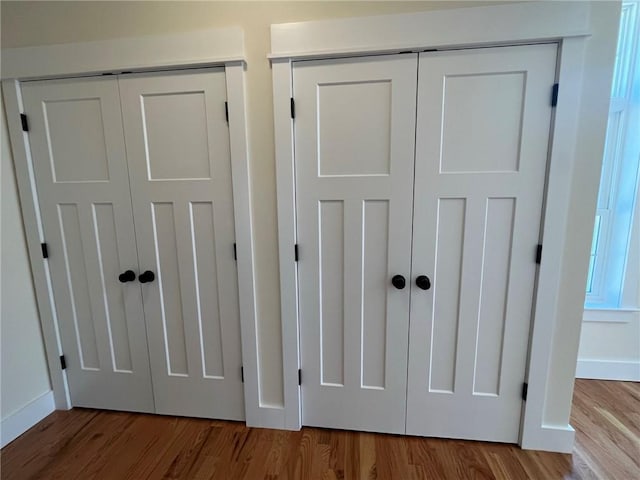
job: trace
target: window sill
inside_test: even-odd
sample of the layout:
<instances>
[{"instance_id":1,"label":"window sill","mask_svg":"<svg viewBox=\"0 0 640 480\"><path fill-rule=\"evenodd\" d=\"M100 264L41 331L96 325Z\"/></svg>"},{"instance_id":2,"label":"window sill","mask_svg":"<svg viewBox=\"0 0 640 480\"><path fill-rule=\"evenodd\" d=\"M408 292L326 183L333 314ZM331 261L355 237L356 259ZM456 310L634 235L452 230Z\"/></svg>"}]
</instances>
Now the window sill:
<instances>
[{"instance_id":1,"label":"window sill","mask_svg":"<svg viewBox=\"0 0 640 480\"><path fill-rule=\"evenodd\" d=\"M616 323L628 323L635 320L640 320L640 308L585 308L583 316L583 322Z\"/></svg>"}]
</instances>

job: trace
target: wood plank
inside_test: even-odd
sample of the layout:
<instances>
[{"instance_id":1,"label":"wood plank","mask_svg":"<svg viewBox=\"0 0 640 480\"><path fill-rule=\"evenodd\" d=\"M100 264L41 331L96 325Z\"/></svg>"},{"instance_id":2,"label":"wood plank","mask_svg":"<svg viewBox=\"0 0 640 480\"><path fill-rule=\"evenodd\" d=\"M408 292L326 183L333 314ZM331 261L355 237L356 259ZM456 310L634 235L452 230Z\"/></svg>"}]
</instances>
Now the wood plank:
<instances>
[{"instance_id":1,"label":"wood plank","mask_svg":"<svg viewBox=\"0 0 640 480\"><path fill-rule=\"evenodd\" d=\"M75 409L72 415L65 411L58 411L54 412L17 439L2 449L2 480L21 479L25 472L36 477L38 471L46 471L60 462L61 454L68 446L79 432L90 424L102 412L80 409Z\"/></svg>"}]
</instances>

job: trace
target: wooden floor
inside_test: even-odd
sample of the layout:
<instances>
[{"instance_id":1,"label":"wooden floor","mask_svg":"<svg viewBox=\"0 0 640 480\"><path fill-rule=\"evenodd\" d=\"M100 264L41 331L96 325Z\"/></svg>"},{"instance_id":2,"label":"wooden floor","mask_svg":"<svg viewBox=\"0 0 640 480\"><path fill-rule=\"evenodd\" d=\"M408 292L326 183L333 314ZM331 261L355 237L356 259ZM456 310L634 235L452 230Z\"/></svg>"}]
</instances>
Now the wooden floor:
<instances>
[{"instance_id":1,"label":"wooden floor","mask_svg":"<svg viewBox=\"0 0 640 480\"><path fill-rule=\"evenodd\" d=\"M526 451L511 445L432 439L307 428L297 432L247 428L240 423L78 409L66 412L55 412L1 451L1 479L133 479L343 479L530 479L543 480L566 479L640 479L640 384L635 383L578 380L576 384L572 422L577 431L574 455Z\"/></svg>"}]
</instances>

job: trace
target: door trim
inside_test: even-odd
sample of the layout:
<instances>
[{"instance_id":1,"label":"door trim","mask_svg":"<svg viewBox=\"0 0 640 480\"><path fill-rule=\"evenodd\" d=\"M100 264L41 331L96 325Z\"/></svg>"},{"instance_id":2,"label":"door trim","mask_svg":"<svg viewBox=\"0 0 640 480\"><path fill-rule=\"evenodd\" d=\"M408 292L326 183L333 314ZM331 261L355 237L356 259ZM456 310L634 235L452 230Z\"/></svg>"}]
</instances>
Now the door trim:
<instances>
[{"instance_id":1,"label":"door trim","mask_svg":"<svg viewBox=\"0 0 640 480\"><path fill-rule=\"evenodd\" d=\"M564 38L589 35L590 6L584 2L570 4L552 1L548 6L532 2L516 5L460 8L381 16L275 24L271 26L271 52L268 59L304 59L367 54L396 53L412 50L461 48L501 44L536 43L542 40L558 40Z\"/></svg>"},{"instance_id":2,"label":"door trim","mask_svg":"<svg viewBox=\"0 0 640 480\"><path fill-rule=\"evenodd\" d=\"M121 73L125 71L139 71L172 68L191 68L195 66L204 67L244 61L244 34L242 29L237 27L194 30L190 32L114 39L76 43L2 49L3 65L2 79L43 79L56 77L93 75L104 73Z\"/></svg>"},{"instance_id":3,"label":"door trim","mask_svg":"<svg viewBox=\"0 0 640 480\"><path fill-rule=\"evenodd\" d=\"M256 348L256 320L254 256L250 202L249 155L247 133L244 49L244 34L240 28L224 28L188 33L38 47L3 49L3 73L2 88L10 140L14 161L27 245L49 370L56 408L64 410L72 408L66 374L60 365L60 356L63 352L56 314L48 262L42 258L41 243L45 243L28 133L22 130L20 114L24 112L20 83L28 79L79 76L89 76L97 72L157 70L219 66L225 67L228 109L235 229L237 248L237 262L241 329L244 372L245 413L248 423L255 422L259 411L259 402L257 380L258 364ZM115 51L120 52L115 58L111 53Z\"/></svg>"},{"instance_id":4,"label":"door trim","mask_svg":"<svg viewBox=\"0 0 640 480\"><path fill-rule=\"evenodd\" d=\"M529 394L521 421L520 445L524 448L571 452L575 433L569 425L547 425L545 407L549 392L550 360L554 344L554 333L558 317L558 292L564 255L570 198L569 186L573 177L577 145L583 140L578 135L579 111L583 101L581 87L584 74L584 53L589 31L590 6L585 3L559 4L550 2L512 5L464 8L454 10L272 25L272 65L275 137L282 333L284 376L284 402L281 424L290 429L301 429L301 397L297 374L299 366L299 327L297 267L292 254L296 242L294 121L291 117L290 100L293 96L292 63L295 59L369 55L377 53L398 53L408 50L467 48L552 42L558 42L557 82L576 87L563 89L557 104L551 131L548 172L541 228L541 240L547 239L536 283L545 287L536 289L526 377L529 385Z\"/></svg>"}]
</instances>

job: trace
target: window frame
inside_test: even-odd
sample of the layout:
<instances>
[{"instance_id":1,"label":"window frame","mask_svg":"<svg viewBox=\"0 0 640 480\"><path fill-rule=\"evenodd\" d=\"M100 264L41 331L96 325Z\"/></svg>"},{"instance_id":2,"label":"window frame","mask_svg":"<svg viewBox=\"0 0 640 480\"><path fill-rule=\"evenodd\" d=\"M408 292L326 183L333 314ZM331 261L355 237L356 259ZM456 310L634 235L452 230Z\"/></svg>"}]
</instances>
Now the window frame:
<instances>
[{"instance_id":1,"label":"window frame","mask_svg":"<svg viewBox=\"0 0 640 480\"><path fill-rule=\"evenodd\" d=\"M625 1L622 6L619 36L611 95L607 132L589 264L585 301L585 309L600 309L613 310L635 308L640 304L640 292L634 292L633 284L637 284L638 268L629 264L630 247L638 241L633 235L635 221L637 224L638 182L640 171L640 136L632 133L640 131L640 11L640 1Z\"/></svg>"}]
</instances>

